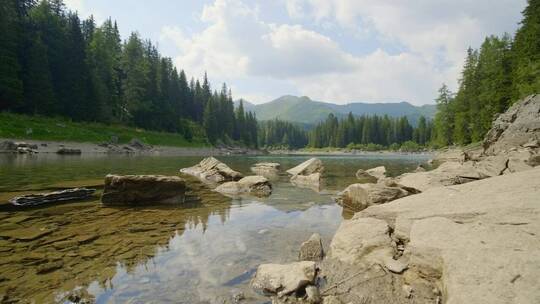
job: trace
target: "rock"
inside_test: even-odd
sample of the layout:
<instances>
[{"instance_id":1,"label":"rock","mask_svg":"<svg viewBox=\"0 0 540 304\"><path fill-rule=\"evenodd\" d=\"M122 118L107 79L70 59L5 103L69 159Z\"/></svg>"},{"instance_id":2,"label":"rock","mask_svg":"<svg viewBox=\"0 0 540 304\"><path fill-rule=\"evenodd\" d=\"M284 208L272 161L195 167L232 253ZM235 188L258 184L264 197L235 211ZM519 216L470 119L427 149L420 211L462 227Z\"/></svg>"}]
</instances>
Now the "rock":
<instances>
[{"instance_id":1,"label":"rock","mask_svg":"<svg viewBox=\"0 0 540 304\"><path fill-rule=\"evenodd\" d=\"M343 304L343 302L339 300L339 298L335 296L328 296L323 298L323 304Z\"/></svg>"},{"instance_id":2,"label":"rock","mask_svg":"<svg viewBox=\"0 0 540 304\"><path fill-rule=\"evenodd\" d=\"M319 173L312 173L314 174L306 175L296 175L292 176L290 180L292 184L296 186L314 189L314 190L319 191L321 186L322 180L321 174Z\"/></svg>"},{"instance_id":3,"label":"rock","mask_svg":"<svg viewBox=\"0 0 540 304\"><path fill-rule=\"evenodd\" d=\"M30 148L26 147L18 147L17 149L17 153L22 154L31 154L38 153L38 152Z\"/></svg>"},{"instance_id":4,"label":"rock","mask_svg":"<svg viewBox=\"0 0 540 304\"><path fill-rule=\"evenodd\" d=\"M46 273L59 269L63 267L63 262L59 260L59 261L52 262L43 264L37 266L36 271L37 274L42 274Z\"/></svg>"},{"instance_id":5,"label":"rock","mask_svg":"<svg viewBox=\"0 0 540 304\"><path fill-rule=\"evenodd\" d=\"M399 187L391 187L380 184L352 184L339 194L336 200L342 205L356 211L362 210L372 205L383 204L408 195L411 193Z\"/></svg>"},{"instance_id":6,"label":"rock","mask_svg":"<svg viewBox=\"0 0 540 304\"><path fill-rule=\"evenodd\" d=\"M250 168L252 172L256 173L255 174L263 176L271 180L275 180L279 178L278 173L280 168L280 164L278 163L257 163Z\"/></svg>"},{"instance_id":7,"label":"rock","mask_svg":"<svg viewBox=\"0 0 540 304\"><path fill-rule=\"evenodd\" d=\"M215 189L215 191L225 194L233 195L252 194L258 196L269 196L272 191L272 186L270 182L265 177L261 176L248 176L243 178L238 181L227 182L222 184Z\"/></svg>"},{"instance_id":8,"label":"rock","mask_svg":"<svg viewBox=\"0 0 540 304\"><path fill-rule=\"evenodd\" d=\"M484 152L485 155L495 155L519 146L527 145L540 139L540 94L534 94L523 99L512 105L506 112L502 114L494 121L483 142Z\"/></svg>"},{"instance_id":9,"label":"rock","mask_svg":"<svg viewBox=\"0 0 540 304\"><path fill-rule=\"evenodd\" d=\"M376 181L382 179L386 177L386 168L383 166L373 168L365 170L361 169L360 169L356 172L356 176L358 179L365 180L369 180Z\"/></svg>"},{"instance_id":10,"label":"rock","mask_svg":"<svg viewBox=\"0 0 540 304\"><path fill-rule=\"evenodd\" d=\"M299 255L299 261L313 261L317 262L322 260L324 256L324 252L321 238L318 233L314 233L308 240L302 243L300 248Z\"/></svg>"},{"instance_id":11,"label":"rock","mask_svg":"<svg viewBox=\"0 0 540 304\"><path fill-rule=\"evenodd\" d=\"M213 157L209 157L204 159L198 164L192 167L181 169L179 172L194 176L204 181L216 183L221 183L229 181L236 181L240 180L244 176L238 172L233 170L225 164Z\"/></svg>"},{"instance_id":12,"label":"rock","mask_svg":"<svg viewBox=\"0 0 540 304\"><path fill-rule=\"evenodd\" d=\"M467 162L463 163L457 162L445 162L435 169L427 172L411 173L406 173L396 178L396 182L405 187L416 189L422 192L435 187L447 186L466 183L488 177L475 168L474 162Z\"/></svg>"},{"instance_id":13,"label":"rock","mask_svg":"<svg viewBox=\"0 0 540 304\"><path fill-rule=\"evenodd\" d=\"M18 146L12 141L4 141L0 143L0 152L5 153L13 153L17 152L17 150Z\"/></svg>"},{"instance_id":14,"label":"rock","mask_svg":"<svg viewBox=\"0 0 540 304\"><path fill-rule=\"evenodd\" d=\"M131 139L131 140L128 145L133 148L137 150L149 150L153 147L152 146L144 144L142 141L136 138Z\"/></svg>"},{"instance_id":15,"label":"rock","mask_svg":"<svg viewBox=\"0 0 540 304\"><path fill-rule=\"evenodd\" d=\"M31 194L12 198L9 202L17 206L33 206L52 203L75 200L81 200L86 199L93 195L96 189L78 188L74 188L65 190L39 194Z\"/></svg>"},{"instance_id":16,"label":"rock","mask_svg":"<svg viewBox=\"0 0 540 304\"><path fill-rule=\"evenodd\" d=\"M426 172L426 169L423 167L422 166L418 166L414 171L416 173L422 172Z\"/></svg>"},{"instance_id":17,"label":"rock","mask_svg":"<svg viewBox=\"0 0 540 304\"><path fill-rule=\"evenodd\" d=\"M106 205L146 205L154 203L182 203L185 197L186 185L184 179L174 176L146 175L127 175L123 176L113 175L106 175L103 193L101 199L102 203Z\"/></svg>"},{"instance_id":18,"label":"rock","mask_svg":"<svg viewBox=\"0 0 540 304\"><path fill-rule=\"evenodd\" d=\"M406 284L405 283L402 287L403 292L405 293L405 297L407 298L411 298L412 296L413 290L411 286Z\"/></svg>"},{"instance_id":19,"label":"rock","mask_svg":"<svg viewBox=\"0 0 540 304\"><path fill-rule=\"evenodd\" d=\"M404 282L415 290L427 285L437 289L444 287L440 300L445 303L537 303L540 299L540 289L536 288L540 269L540 220L538 222L540 189L538 182L540 178L540 167L521 172L489 178L461 185L432 188L418 195L410 196L382 205L373 206L358 213L349 221L344 222L332 240L330 255L348 261L359 263L370 263L374 251L394 246L391 239L399 240L406 246L402 258L408 259L408 269L404 274ZM394 228L391 234L387 227L391 224Z\"/></svg>"},{"instance_id":20,"label":"rock","mask_svg":"<svg viewBox=\"0 0 540 304\"><path fill-rule=\"evenodd\" d=\"M243 292L238 292L234 294L233 295L233 302L235 303L239 303L243 301L244 299L245 301L245 296Z\"/></svg>"},{"instance_id":21,"label":"rock","mask_svg":"<svg viewBox=\"0 0 540 304\"><path fill-rule=\"evenodd\" d=\"M51 234L54 230L45 228L31 227L27 228L7 230L0 231L0 237L19 240L20 241L32 241L38 239L47 235Z\"/></svg>"},{"instance_id":22,"label":"rock","mask_svg":"<svg viewBox=\"0 0 540 304\"><path fill-rule=\"evenodd\" d=\"M294 176L297 175L302 175L307 176L316 173L322 174L324 170L324 165L323 167L322 161L316 158L312 158L295 167L288 170L286 172Z\"/></svg>"},{"instance_id":23,"label":"rock","mask_svg":"<svg viewBox=\"0 0 540 304\"><path fill-rule=\"evenodd\" d=\"M310 261L303 261L289 264L263 264L258 267L256 274L250 285L256 290L271 294L276 294L280 296L288 295L292 293L304 289L307 285L315 283L316 270L315 263Z\"/></svg>"},{"instance_id":24,"label":"rock","mask_svg":"<svg viewBox=\"0 0 540 304\"><path fill-rule=\"evenodd\" d=\"M525 144L522 145L523 147L528 148L536 148L540 147L540 144L538 140L536 139L531 139L530 141Z\"/></svg>"},{"instance_id":25,"label":"rock","mask_svg":"<svg viewBox=\"0 0 540 304\"><path fill-rule=\"evenodd\" d=\"M321 296L319 290L316 286L310 285L305 288L306 295L308 303L310 303L317 304L321 302Z\"/></svg>"},{"instance_id":26,"label":"rock","mask_svg":"<svg viewBox=\"0 0 540 304\"><path fill-rule=\"evenodd\" d=\"M392 272L398 274L403 273L408 267L408 263L405 262L401 260L396 260L392 258L388 258L385 262L384 264L387 269Z\"/></svg>"},{"instance_id":27,"label":"rock","mask_svg":"<svg viewBox=\"0 0 540 304\"><path fill-rule=\"evenodd\" d=\"M457 162L461 163L466 161L467 159L467 154L462 150L458 148L450 148L448 149L437 153L433 160L433 161L438 163L451 162Z\"/></svg>"},{"instance_id":28,"label":"rock","mask_svg":"<svg viewBox=\"0 0 540 304\"><path fill-rule=\"evenodd\" d=\"M481 161L474 163L474 167L479 173L482 178L495 176L502 175L506 169L508 164L508 157L504 155L499 155L495 156L490 156L482 159Z\"/></svg>"},{"instance_id":29,"label":"rock","mask_svg":"<svg viewBox=\"0 0 540 304\"><path fill-rule=\"evenodd\" d=\"M392 251L391 247L392 241L389 234L390 228L386 222L382 220L371 218L354 218L351 220L346 220L342 222L332 240L330 246L329 257L343 262L352 264L363 263L369 264L375 261L380 262L390 256Z\"/></svg>"},{"instance_id":30,"label":"rock","mask_svg":"<svg viewBox=\"0 0 540 304\"><path fill-rule=\"evenodd\" d=\"M81 149L65 148L61 148L55 153L62 155L80 155L82 153Z\"/></svg>"}]
</instances>

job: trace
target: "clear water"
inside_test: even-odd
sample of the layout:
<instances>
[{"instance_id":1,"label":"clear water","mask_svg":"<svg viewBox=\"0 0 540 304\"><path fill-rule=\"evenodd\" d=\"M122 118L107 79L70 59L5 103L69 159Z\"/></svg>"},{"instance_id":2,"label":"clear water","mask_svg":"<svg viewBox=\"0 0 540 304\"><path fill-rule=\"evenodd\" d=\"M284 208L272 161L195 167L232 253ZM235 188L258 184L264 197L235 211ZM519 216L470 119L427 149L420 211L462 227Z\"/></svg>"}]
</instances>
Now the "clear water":
<instances>
[{"instance_id":1,"label":"clear water","mask_svg":"<svg viewBox=\"0 0 540 304\"><path fill-rule=\"evenodd\" d=\"M426 161L430 155L404 155L376 154L352 156L319 156L326 168L326 187L320 192L295 187L289 183L285 170L299 164L311 156L232 156L218 158L236 170L248 175L250 166L258 162L279 162L282 166L280 175L272 181L274 190L271 196L263 199L255 198L230 199L206 189L204 185L191 181L201 201L185 206L170 207L152 206L141 208L113 208L101 206L98 197L91 200L30 209L17 209L3 202L16 195L78 186L101 187L105 174L152 174L175 175L179 169L197 163L203 157L116 156L68 157L44 155L22 156L0 155L0 294L6 302L65 302L68 295L76 293L100 303L233 303L233 296L241 292L246 296L245 303L262 303L267 300L251 291L249 281L254 270L260 263L286 263L296 260L300 244L315 232L321 233L326 247L342 219L353 215L333 202L332 195L356 181L355 171L385 164L391 176L413 170L417 165Z\"/></svg>"}]
</instances>

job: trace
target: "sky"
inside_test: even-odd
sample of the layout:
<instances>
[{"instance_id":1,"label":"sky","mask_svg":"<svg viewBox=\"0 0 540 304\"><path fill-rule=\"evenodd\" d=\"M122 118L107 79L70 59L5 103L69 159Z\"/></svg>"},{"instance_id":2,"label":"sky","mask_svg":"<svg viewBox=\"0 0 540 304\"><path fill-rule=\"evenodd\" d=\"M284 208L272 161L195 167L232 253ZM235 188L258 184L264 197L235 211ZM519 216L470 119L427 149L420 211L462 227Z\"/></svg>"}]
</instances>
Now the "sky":
<instances>
[{"instance_id":1,"label":"sky","mask_svg":"<svg viewBox=\"0 0 540 304\"><path fill-rule=\"evenodd\" d=\"M223 81L232 89L234 97L257 103L267 102L284 95L308 96L313 99L341 104L352 102L384 102L407 101L415 105L432 104L443 82L455 91L468 46L478 48L487 35L501 35L506 32L513 35L518 27L527 0L271 0L113 0L65 0L66 6L83 17L93 15L99 24L109 17L117 21L124 40L134 30L157 44L162 55L172 57L178 69L183 69L189 77L201 78L206 70L214 88L220 88Z\"/></svg>"}]
</instances>

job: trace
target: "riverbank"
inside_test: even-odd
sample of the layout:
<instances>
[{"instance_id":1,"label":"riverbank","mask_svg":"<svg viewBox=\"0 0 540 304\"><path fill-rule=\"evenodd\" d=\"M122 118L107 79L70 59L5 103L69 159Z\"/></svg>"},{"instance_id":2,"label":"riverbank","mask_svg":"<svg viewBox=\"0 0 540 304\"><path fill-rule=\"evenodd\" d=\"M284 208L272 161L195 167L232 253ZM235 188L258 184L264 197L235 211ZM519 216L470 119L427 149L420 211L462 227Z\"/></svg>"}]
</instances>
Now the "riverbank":
<instances>
[{"instance_id":1,"label":"riverbank","mask_svg":"<svg viewBox=\"0 0 540 304\"><path fill-rule=\"evenodd\" d=\"M26 146L31 146L37 149L31 149L37 153L56 154L61 149L67 149L81 151L75 154L138 154L151 155L174 156L201 156L224 155L234 155L238 154L255 155L265 154L265 152L260 150L241 148L219 148L210 146L194 147L180 147L159 145L153 146L143 144L139 145L135 142L124 144L109 144L103 143L101 144L89 142L59 141L37 140L27 140L8 138L0 138L0 143L7 142L12 142L16 144L22 144ZM5 153L8 151L0 151L0 153Z\"/></svg>"},{"instance_id":2,"label":"riverbank","mask_svg":"<svg viewBox=\"0 0 540 304\"><path fill-rule=\"evenodd\" d=\"M150 131L138 128L129 127L120 125L110 125L99 123L79 122L75 122L62 118L54 118L38 116L33 116L9 113L5 112L0 112L0 138L8 138L17 141L63 142L78 143L104 143L127 144L135 137L147 145L189 148L208 148L212 146L205 139L195 134L199 133L195 130L193 138L189 140L185 138L180 134L163 132Z\"/></svg>"}]
</instances>

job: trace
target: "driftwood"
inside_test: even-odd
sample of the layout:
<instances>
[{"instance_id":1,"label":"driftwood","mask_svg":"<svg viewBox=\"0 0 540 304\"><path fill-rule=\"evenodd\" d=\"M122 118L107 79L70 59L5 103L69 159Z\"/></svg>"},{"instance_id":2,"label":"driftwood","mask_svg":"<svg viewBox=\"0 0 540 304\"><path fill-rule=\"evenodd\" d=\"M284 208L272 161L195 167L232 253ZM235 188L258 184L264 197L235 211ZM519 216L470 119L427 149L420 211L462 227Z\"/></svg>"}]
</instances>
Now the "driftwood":
<instances>
[{"instance_id":1,"label":"driftwood","mask_svg":"<svg viewBox=\"0 0 540 304\"><path fill-rule=\"evenodd\" d=\"M95 189L79 188L74 188L65 190L47 193L35 194L26 195L12 198L9 202L14 205L19 206L33 206L57 202L86 199L92 195L95 191Z\"/></svg>"}]
</instances>

